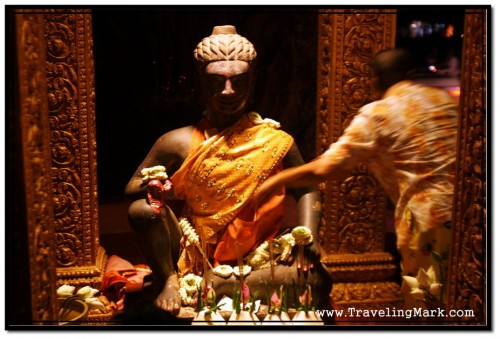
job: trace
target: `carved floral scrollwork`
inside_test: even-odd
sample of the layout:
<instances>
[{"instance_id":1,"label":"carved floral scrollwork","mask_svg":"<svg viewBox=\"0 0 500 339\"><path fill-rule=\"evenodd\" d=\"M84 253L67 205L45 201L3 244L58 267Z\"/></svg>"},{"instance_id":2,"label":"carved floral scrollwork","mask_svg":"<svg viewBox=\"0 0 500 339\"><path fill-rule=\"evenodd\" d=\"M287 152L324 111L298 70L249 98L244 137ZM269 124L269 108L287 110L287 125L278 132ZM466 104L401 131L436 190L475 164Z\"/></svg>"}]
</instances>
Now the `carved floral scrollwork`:
<instances>
[{"instance_id":1,"label":"carved floral scrollwork","mask_svg":"<svg viewBox=\"0 0 500 339\"><path fill-rule=\"evenodd\" d=\"M53 59L58 60L65 60L70 57L74 48L72 47L75 36L69 25L74 25L74 15L52 15L53 20L60 20L61 22L56 21L54 22L48 22L46 26L46 44L48 56Z\"/></svg>"},{"instance_id":2,"label":"carved floral scrollwork","mask_svg":"<svg viewBox=\"0 0 500 339\"><path fill-rule=\"evenodd\" d=\"M357 301L372 302L379 300L398 300L401 296L401 289L399 285L393 282L368 282L366 283L339 283L334 285L330 294L332 301L339 305L345 302Z\"/></svg>"},{"instance_id":3,"label":"carved floral scrollwork","mask_svg":"<svg viewBox=\"0 0 500 339\"><path fill-rule=\"evenodd\" d=\"M54 219L56 236L58 284L87 285L98 287L101 282L106 256L104 249L99 246L97 186L95 118L95 102L93 48L91 10L85 9L49 9L44 11L44 33L49 113L51 154L52 194L55 212Z\"/></svg>"},{"instance_id":4,"label":"carved floral scrollwork","mask_svg":"<svg viewBox=\"0 0 500 339\"><path fill-rule=\"evenodd\" d=\"M50 158L49 140L46 97L47 93L45 89L46 78L43 70L45 65L43 30L43 20L42 16L19 9L15 15L16 27L16 33L18 37L17 58L18 56L20 113L22 152L24 171L23 175L26 199L28 235L27 244L29 251L30 272L28 277L21 277L29 280L31 285L32 316L33 324L46 323L56 318L56 306L55 289L56 273L55 268L53 211L51 201L52 197L50 188L51 182L50 164L46 160Z\"/></svg>"},{"instance_id":5,"label":"carved floral scrollwork","mask_svg":"<svg viewBox=\"0 0 500 339\"><path fill-rule=\"evenodd\" d=\"M374 244L375 228L372 224L362 223L349 223L344 226L339 233L340 239L339 253L365 253L371 250Z\"/></svg>"},{"instance_id":6,"label":"carved floral scrollwork","mask_svg":"<svg viewBox=\"0 0 500 339\"><path fill-rule=\"evenodd\" d=\"M380 44L380 38L384 25L384 17L376 14L365 14L348 16L345 26L345 41L352 41L352 44L346 44L344 52L343 83L343 100L342 102L345 107L346 116L343 122L343 130L348 126L352 118L360 108L374 99L374 94L371 88L372 77L371 74L371 64L373 55L381 49Z\"/></svg>"},{"instance_id":7,"label":"carved floral scrollwork","mask_svg":"<svg viewBox=\"0 0 500 339\"><path fill-rule=\"evenodd\" d=\"M83 245L82 243L76 235L68 233L56 233L57 251L57 260L59 266L67 267L74 266L79 263L79 253L82 251Z\"/></svg>"},{"instance_id":8,"label":"carved floral scrollwork","mask_svg":"<svg viewBox=\"0 0 500 339\"><path fill-rule=\"evenodd\" d=\"M339 208L343 211L342 215L339 219L339 249L338 253L365 253L375 248L377 220L377 184L373 178L366 174L364 175L356 175L348 178L340 184L340 204Z\"/></svg>"},{"instance_id":9,"label":"carved floral scrollwork","mask_svg":"<svg viewBox=\"0 0 500 339\"><path fill-rule=\"evenodd\" d=\"M450 281L450 308L473 310L474 316L464 320L485 323L486 309L486 304L484 300L486 287L486 271L485 258L486 238L484 234L486 230L486 156L485 152L486 138L486 78L486 10L478 12L466 11L465 19L464 44L462 56L462 69L461 126L458 143L455 213L456 226L454 230L455 245L453 250L449 277Z\"/></svg>"},{"instance_id":10,"label":"carved floral scrollwork","mask_svg":"<svg viewBox=\"0 0 500 339\"><path fill-rule=\"evenodd\" d=\"M83 236L82 201L82 182L80 178L82 155L80 150L82 145L80 114L78 107L79 101L78 78L77 71L78 67L75 53L77 48L76 17L75 13L46 13L45 18L45 37L47 61L46 65L49 105L52 159L53 197L55 209L55 223L57 235L57 261L59 266L64 267L75 265L82 254L82 239L73 239Z\"/></svg>"}]
</instances>

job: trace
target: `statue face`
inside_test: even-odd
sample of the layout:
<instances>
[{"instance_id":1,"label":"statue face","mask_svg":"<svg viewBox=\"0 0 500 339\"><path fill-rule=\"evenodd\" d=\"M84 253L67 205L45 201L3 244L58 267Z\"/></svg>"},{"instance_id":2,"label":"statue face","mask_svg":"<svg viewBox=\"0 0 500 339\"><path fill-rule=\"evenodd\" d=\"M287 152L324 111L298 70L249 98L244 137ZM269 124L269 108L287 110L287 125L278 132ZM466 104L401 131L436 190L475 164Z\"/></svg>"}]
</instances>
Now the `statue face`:
<instances>
[{"instance_id":1,"label":"statue face","mask_svg":"<svg viewBox=\"0 0 500 339\"><path fill-rule=\"evenodd\" d=\"M237 61L218 61L210 63L206 66L203 82L203 87L204 95L206 100L207 108L211 113L226 115L238 115L243 114L251 92L251 80L250 67L248 63L244 61Z\"/></svg>"}]
</instances>

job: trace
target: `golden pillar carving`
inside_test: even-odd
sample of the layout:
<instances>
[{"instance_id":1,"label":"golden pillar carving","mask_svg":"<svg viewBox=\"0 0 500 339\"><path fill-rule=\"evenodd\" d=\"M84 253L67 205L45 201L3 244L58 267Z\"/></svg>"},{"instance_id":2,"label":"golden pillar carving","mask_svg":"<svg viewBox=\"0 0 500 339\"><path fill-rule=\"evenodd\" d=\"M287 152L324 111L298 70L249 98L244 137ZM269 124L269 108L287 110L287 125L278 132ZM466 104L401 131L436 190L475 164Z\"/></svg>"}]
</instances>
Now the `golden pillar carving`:
<instances>
[{"instance_id":1,"label":"golden pillar carving","mask_svg":"<svg viewBox=\"0 0 500 339\"><path fill-rule=\"evenodd\" d=\"M46 79L45 68L45 43L43 34L44 28L43 16L21 10L16 12L15 17L17 44L17 53L19 92L19 115L21 131L23 178L26 206L26 216L28 231L29 278L31 287L31 304L33 324L42 324L56 319L57 309L56 288L54 213L52 201L51 180L50 155L50 143Z\"/></svg>"},{"instance_id":2,"label":"golden pillar carving","mask_svg":"<svg viewBox=\"0 0 500 339\"><path fill-rule=\"evenodd\" d=\"M95 99L92 31L90 10L51 10L44 13L45 24L44 35L46 46L46 68L48 91L50 130L52 189L54 208L58 283L63 284L100 286L106 259L105 252L99 245L96 155L95 119Z\"/></svg>"},{"instance_id":3,"label":"golden pillar carving","mask_svg":"<svg viewBox=\"0 0 500 339\"><path fill-rule=\"evenodd\" d=\"M27 144L23 146L23 157L25 161L25 176L26 184L28 215L31 209L47 208L38 214L39 222L29 217L29 232L39 237L45 236L46 230L40 231L40 226L50 231L50 241L38 246L31 246L32 250L39 249L51 254L54 261L42 266L56 275L58 279L49 279L53 286L65 284L100 287L106 260L105 252L99 244L95 124L95 100L91 16L90 10L38 10L17 10L16 19L18 42L19 77L22 84L20 93L22 105L21 113L23 140ZM43 196L45 205L29 200ZM36 144L44 149L35 150ZM29 255L32 260L37 256ZM33 105L37 105L37 113Z\"/></svg>"},{"instance_id":4,"label":"golden pillar carving","mask_svg":"<svg viewBox=\"0 0 500 339\"><path fill-rule=\"evenodd\" d=\"M471 321L481 324L486 324L487 309L486 278L487 267L486 254L487 226L486 209L486 151L487 83L486 73L487 57L487 22L492 18L486 10L466 10L462 57L462 66L461 99L460 104L461 116L458 139L456 190L454 205L455 217L453 249L450 263L449 284L449 309L473 310L475 317L460 319L470 324Z\"/></svg>"},{"instance_id":5,"label":"golden pillar carving","mask_svg":"<svg viewBox=\"0 0 500 339\"><path fill-rule=\"evenodd\" d=\"M341 182L328 181L320 186L323 197L323 217L320 232L323 251L322 261L328 268L334 279L334 286L331 293L331 298L336 307L343 308L356 304L369 308L398 305L401 301L400 288L398 284L389 280L394 277L396 270L393 256L384 251L386 226L385 225L386 196L382 189L368 171L365 164L361 163L351 175ZM330 145L338 139L362 106L376 99L376 94L372 89L371 63L375 54L384 49L395 46L396 10L330 10L321 12L319 17L317 130L317 154L323 153Z\"/></svg>"}]
</instances>

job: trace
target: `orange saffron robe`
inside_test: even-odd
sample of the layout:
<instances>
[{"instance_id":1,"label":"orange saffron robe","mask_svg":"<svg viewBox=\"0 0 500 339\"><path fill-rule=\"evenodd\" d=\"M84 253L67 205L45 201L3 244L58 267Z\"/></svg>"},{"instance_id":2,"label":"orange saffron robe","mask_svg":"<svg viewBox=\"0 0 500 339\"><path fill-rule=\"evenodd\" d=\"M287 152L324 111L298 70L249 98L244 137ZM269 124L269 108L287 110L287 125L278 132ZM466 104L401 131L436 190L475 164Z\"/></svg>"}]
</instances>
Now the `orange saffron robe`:
<instances>
[{"instance_id":1,"label":"orange saffron robe","mask_svg":"<svg viewBox=\"0 0 500 339\"><path fill-rule=\"evenodd\" d=\"M293 138L285 132L278 129L280 125L268 119L263 120L257 113L252 112L241 117L234 125L210 137L206 134L211 128L210 123L205 118L196 127L192 137L189 155L180 168L171 178L176 196L186 202L185 213L201 239L206 239L208 256L214 266L221 264L235 265L237 258L237 241L240 253L243 257L263 242L276 236L281 226L284 213L284 190L261 206L257 206L252 198L254 192L266 178L282 170L282 160L293 143ZM202 256L198 248L187 243L184 236L181 245L183 249L178 262L178 268L180 276L190 273L201 274L203 265Z\"/></svg>"}]
</instances>

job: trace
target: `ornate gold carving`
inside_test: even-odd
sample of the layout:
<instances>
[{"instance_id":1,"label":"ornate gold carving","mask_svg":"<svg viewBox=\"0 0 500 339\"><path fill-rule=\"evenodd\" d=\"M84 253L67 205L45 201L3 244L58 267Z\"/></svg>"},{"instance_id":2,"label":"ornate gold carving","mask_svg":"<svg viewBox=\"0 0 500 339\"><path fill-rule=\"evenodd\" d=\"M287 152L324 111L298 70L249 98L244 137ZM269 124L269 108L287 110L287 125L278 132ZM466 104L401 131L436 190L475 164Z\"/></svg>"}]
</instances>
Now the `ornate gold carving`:
<instances>
[{"instance_id":1,"label":"ornate gold carving","mask_svg":"<svg viewBox=\"0 0 500 339\"><path fill-rule=\"evenodd\" d=\"M366 309L380 308L379 303L391 303L391 305L401 304L401 288L399 284L392 282L368 282L366 283L338 283L333 286L330 295L332 302L336 305L357 305L358 308L360 303L366 304Z\"/></svg>"},{"instance_id":2,"label":"ornate gold carving","mask_svg":"<svg viewBox=\"0 0 500 339\"><path fill-rule=\"evenodd\" d=\"M106 264L107 256L103 248L99 247L94 265L63 267L65 268L58 267L57 271L58 281L58 285L66 284L74 286L81 286L90 285L99 288L102 282L103 270Z\"/></svg>"},{"instance_id":3,"label":"ornate gold carving","mask_svg":"<svg viewBox=\"0 0 500 339\"><path fill-rule=\"evenodd\" d=\"M323 256L321 260L329 269L336 282L351 282L374 281L382 281L393 278L397 268L394 262L393 256L385 252L369 252L371 253L359 254L331 254Z\"/></svg>"},{"instance_id":4,"label":"ornate gold carving","mask_svg":"<svg viewBox=\"0 0 500 339\"><path fill-rule=\"evenodd\" d=\"M19 76L20 114L24 171L24 178L27 212L28 242L30 265L30 276L25 278L31 280L32 310L32 317L35 324L48 322L57 318L56 280L54 240L54 212L52 206L49 139L48 126L48 114L45 68L45 59L43 29L43 16L20 10L15 14L16 27L18 42L17 49Z\"/></svg>"},{"instance_id":5,"label":"ornate gold carving","mask_svg":"<svg viewBox=\"0 0 500 339\"><path fill-rule=\"evenodd\" d=\"M449 309L473 309L475 314L473 319L462 318L467 321L473 320L481 324L486 324L486 263L485 259L486 237L486 118L487 111L486 92L486 68L487 14L486 10L466 12L462 60L461 105L461 119L458 144L455 210L454 246L452 254L449 277L450 284L449 297Z\"/></svg>"},{"instance_id":6,"label":"ornate gold carving","mask_svg":"<svg viewBox=\"0 0 500 339\"><path fill-rule=\"evenodd\" d=\"M98 285L102 276L105 263L105 255L103 249L99 247L99 235L97 221L97 189L95 115L95 102L91 18L90 10L51 10L45 12L46 65L49 105L52 160L52 191L55 213L56 241L59 284L70 282L74 285L87 284Z\"/></svg>"},{"instance_id":7,"label":"ornate gold carving","mask_svg":"<svg viewBox=\"0 0 500 339\"><path fill-rule=\"evenodd\" d=\"M393 10L334 10L320 15L319 40L317 135L318 141L317 152L322 153L334 142L338 139L359 108L375 99L375 94L372 93L370 64L374 54L383 49L393 46L395 37L395 15ZM322 244L327 253L345 252L362 253L368 251L381 251L384 245L382 228L384 223L383 212L385 208L385 198L383 192L367 172L365 166L361 164L358 171L342 183L328 182L321 186L324 204L324 211L320 235L323 240Z\"/></svg>"},{"instance_id":8,"label":"ornate gold carving","mask_svg":"<svg viewBox=\"0 0 500 339\"><path fill-rule=\"evenodd\" d=\"M393 277L396 271L393 255L384 252L385 240L385 220L386 196L376 181L369 174L365 164L361 163L349 177L340 182L327 181L320 186L323 198L323 213L320 231L321 244L324 251L322 261L329 270L335 282L343 282L334 286L333 303L338 301L351 302L353 298L343 299L338 297L339 289L347 283L352 284L343 290L368 295L359 300L367 300L371 303L386 302L370 289L381 284L393 287L398 284L383 281ZM320 14L319 21L317 131L317 152L322 153L334 142L338 139L362 106L376 99L376 95L372 90L371 63L374 55L381 50L394 46L395 38L395 10L333 10ZM394 300L401 298L398 294L393 296ZM372 281L369 283L353 283L361 281Z\"/></svg>"},{"instance_id":9,"label":"ornate gold carving","mask_svg":"<svg viewBox=\"0 0 500 339\"><path fill-rule=\"evenodd\" d=\"M340 185L338 193L339 195L339 203L338 210L343 211L338 220L338 246L335 248L338 253L354 253L359 254L378 251L383 251L384 247L385 221L384 216L385 206L385 196L378 184L368 173L365 164L359 164L358 170L354 171L352 176L344 180Z\"/></svg>"}]
</instances>

